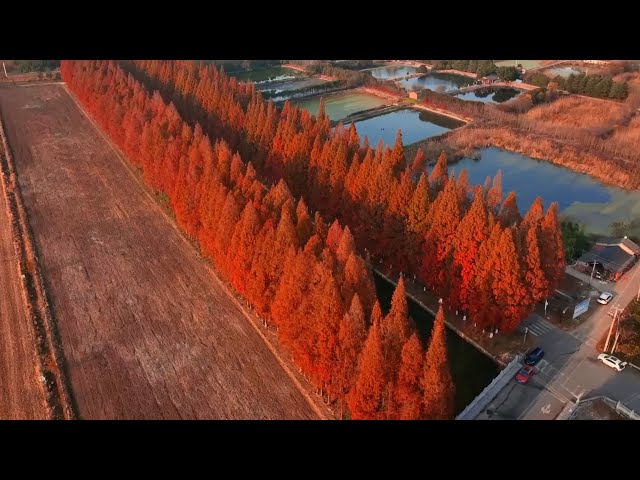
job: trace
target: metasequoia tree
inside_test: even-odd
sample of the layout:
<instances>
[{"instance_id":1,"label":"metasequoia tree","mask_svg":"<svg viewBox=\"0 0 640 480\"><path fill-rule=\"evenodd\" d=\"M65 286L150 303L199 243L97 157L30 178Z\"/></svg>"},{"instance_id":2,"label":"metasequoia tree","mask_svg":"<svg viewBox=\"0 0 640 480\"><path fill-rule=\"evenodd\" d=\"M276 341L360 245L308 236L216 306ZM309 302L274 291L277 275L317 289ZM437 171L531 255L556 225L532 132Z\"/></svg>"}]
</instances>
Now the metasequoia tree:
<instances>
[{"instance_id":1,"label":"metasequoia tree","mask_svg":"<svg viewBox=\"0 0 640 480\"><path fill-rule=\"evenodd\" d=\"M446 344L446 331L443 307L440 307L436 316L429 344L425 356L421 385L423 393L421 417L428 420L449 420L453 418L455 406L455 389L449 368Z\"/></svg>"}]
</instances>

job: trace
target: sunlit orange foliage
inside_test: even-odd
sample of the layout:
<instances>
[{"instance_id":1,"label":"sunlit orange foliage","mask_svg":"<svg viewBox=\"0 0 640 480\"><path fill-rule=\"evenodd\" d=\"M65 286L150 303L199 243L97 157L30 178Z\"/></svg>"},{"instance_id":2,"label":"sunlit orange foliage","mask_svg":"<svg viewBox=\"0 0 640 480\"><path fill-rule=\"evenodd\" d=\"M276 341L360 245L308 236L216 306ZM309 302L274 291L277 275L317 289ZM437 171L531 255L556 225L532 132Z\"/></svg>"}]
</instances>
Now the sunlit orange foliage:
<instances>
[{"instance_id":1,"label":"sunlit orange foliage","mask_svg":"<svg viewBox=\"0 0 640 480\"><path fill-rule=\"evenodd\" d=\"M446 344L446 331L443 308L440 307L435 319L433 328L428 348L426 352L421 383L423 394L422 411L421 418L429 420L449 420L453 418L454 412L455 387L450 372Z\"/></svg>"}]
</instances>

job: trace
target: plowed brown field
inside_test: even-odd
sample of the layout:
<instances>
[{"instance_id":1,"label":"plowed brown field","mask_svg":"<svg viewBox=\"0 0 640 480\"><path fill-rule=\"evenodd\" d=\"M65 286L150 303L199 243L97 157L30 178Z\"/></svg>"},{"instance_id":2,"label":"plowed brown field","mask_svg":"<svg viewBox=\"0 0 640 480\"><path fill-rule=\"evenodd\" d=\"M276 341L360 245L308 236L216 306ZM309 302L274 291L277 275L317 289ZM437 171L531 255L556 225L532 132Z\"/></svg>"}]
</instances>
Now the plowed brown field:
<instances>
[{"instance_id":1,"label":"plowed brown field","mask_svg":"<svg viewBox=\"0 0 640 480\"><path fill-rule=\"evenodd\" d=\"M58 322L72 392L80 418L175 418L266 419L317 418L315 411L231 297L227 294L192 247L181 236L155 202L144 191L133 176L60 85L39 85L26 87L0 88L0 105L34 239L54 318Z\"/></svg>"}]
</instances>

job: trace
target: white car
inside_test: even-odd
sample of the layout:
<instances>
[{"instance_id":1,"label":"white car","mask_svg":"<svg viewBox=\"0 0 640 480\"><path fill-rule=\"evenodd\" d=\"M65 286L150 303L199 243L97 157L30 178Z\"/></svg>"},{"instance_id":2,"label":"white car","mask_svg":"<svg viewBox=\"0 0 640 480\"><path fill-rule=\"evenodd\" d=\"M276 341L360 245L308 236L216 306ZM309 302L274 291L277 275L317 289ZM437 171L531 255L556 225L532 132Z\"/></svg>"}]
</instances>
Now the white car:
<instances>
[{"instance_id":1,"label":"white car","mask_svg":"<svg viewBox=\"0 0 640 480\"><path fill-rule=\"evenodd\" d=\"M613 297L612 293L604 292L598 297L597 302L604 305L605 305L609 303Z\"/></svg>"},{"instance_id":2,"label":"white car","mask_svg":"<svg viewBox=\"0 0 640 480\"><path fill-rule=\"evenodd\" d=\"M606 365L620 372L625 368L628 362L624 362L621 360L613 356L608 354L603 353L596 357Z\"/></svg>"}]
</instances>

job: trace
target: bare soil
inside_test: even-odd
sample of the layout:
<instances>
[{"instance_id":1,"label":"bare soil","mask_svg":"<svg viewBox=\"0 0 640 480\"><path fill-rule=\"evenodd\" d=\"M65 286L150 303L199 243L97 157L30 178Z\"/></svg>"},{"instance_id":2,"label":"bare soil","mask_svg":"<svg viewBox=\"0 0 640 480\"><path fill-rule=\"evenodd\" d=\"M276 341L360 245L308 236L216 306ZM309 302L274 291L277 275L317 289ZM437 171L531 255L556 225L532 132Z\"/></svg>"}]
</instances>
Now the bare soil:
<instances>
[{"instance_id":1,"label":"bare soil","mask_svg":"<svg viewBox=\"0 0 640 480\"><path fill-rule=\"evenodd\" d=\"M267 346L231 296L227 294L200 257L172 225L156 203L145 192L60 84L0 89L0 108L4 113L6 134L10 143L54 318L57 322L76 408L79 418L148 419L293 419L317 418L315 410Z\"/></svg>"},{"instance_id":2,"label":"bare soil","mask_svg":"<svg viewBox=\"0 0 640 480\"><path fill-rule=\"evenodd\" d=\"M20 281L17 255L13 244L12 229L4 189L4 185L0 185L0 420L37 419L48 419L43 388L39 383L36 350L32 335L28 313Z\"/></svg>"}]
</instances>

